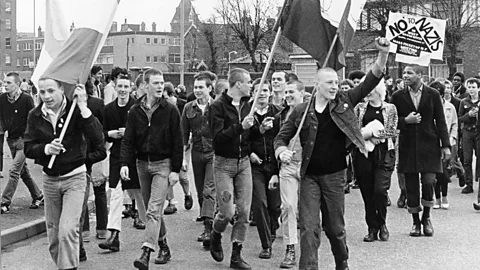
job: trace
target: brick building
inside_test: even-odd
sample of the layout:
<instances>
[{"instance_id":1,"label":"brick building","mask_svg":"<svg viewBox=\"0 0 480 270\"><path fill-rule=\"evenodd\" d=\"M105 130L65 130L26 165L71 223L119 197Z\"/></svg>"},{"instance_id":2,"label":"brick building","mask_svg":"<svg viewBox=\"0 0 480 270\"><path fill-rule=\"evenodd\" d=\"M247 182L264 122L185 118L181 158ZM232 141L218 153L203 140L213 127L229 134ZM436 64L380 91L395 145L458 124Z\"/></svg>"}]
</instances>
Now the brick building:
<instances>
[{"instance_id":1,"label":"brick building","mask_svg":"<svg viewBox=\"0 0 480 270\"><path fill-rule=\"evenodd\" d=\"M0 74L2 74L11 71L16 70L15 63L17 62L16 51L17 44L16 37L16 15L17 9L16 4L16 0L2 0L0 3Z\"/></svg>"}]
</instances>

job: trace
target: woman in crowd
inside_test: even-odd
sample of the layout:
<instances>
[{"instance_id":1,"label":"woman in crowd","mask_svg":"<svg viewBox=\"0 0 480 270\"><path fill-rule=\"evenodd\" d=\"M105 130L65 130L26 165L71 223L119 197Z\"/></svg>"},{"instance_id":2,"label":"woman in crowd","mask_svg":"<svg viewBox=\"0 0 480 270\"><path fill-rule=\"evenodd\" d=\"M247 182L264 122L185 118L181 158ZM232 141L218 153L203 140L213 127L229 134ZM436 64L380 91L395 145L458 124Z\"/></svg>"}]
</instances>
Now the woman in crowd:
<instances>
[{"instance_id":1,"label":"woman in crowd","mask_svg":"<svg viewBox=\"0 0 480 270\"><path fill-rule=\"evenodd\" d=\"M389 238L389 234L386 224L388 193L391 181L391 175L394 169L395 161L395 152L394 143L398 119L396 107L393 105L384 101L386 93L386 85L382 80L378 85L366 98L366 102L358 104L355 108L355 113L369 152L367 157L357 150L354 155L354 166L357 178L365 205L366 219L368 227L368 234L362 239L366 242L372 242L379 239L386 242Z\"/></svg>"}]
</instances>

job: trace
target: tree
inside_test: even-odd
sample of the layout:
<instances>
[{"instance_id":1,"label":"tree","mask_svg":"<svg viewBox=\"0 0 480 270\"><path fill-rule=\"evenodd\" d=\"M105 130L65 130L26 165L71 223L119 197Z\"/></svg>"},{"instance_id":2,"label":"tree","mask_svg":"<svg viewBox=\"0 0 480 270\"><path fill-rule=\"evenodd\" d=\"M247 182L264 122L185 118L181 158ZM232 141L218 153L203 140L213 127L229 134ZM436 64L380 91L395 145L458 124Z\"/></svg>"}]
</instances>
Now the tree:
<instances>
[{"instance_id":1,"label":"tree","mask_svg":"<svg viewBox=\"0 0 480 270\"><path fill-rule=\"evenodd\" d=\"M378 0L376 1L367 1L364 10L371 16L366 16L370 18L375 20L373 22L369 20L365 23L367 24L366 29L378 31L380 36L385 36L389 13L392 12L398 12L405 3L407 1L395 0Z\"/></svg>"},{"instance_id":2,"label":"tree","mask_svg":"<svg viewBox=\"0 0 480 270\"><path fill-rule=\"evenodd\" d=\"M272 25L268 23L268 18L273 17L276 4L274 0L220 0L219 5L216 9L216 13L222 18L224 22L232 31L232 35L239 39L245 48L251 58L251 64L255 71L261 71L261 64L257 63L256 53L265 37L267 33L272 31Z\"/></svg>"},{"instance_id":3,"label":"tree","mask_svg":"<svg viewBox=\"0 0 480 270\"><path fill-rule=\"evenodd\" d=\"M218 41L215 37L216 33L215 28L215 22L214 18L210 20L206 23L202 23L201 30L200 30L204 37L208 45L210 51L210 55L211 59L210 60L209 67L213 72L218 73L217 66L218 66L217 62L218 54Z\"/></svg>"}]
</instances>

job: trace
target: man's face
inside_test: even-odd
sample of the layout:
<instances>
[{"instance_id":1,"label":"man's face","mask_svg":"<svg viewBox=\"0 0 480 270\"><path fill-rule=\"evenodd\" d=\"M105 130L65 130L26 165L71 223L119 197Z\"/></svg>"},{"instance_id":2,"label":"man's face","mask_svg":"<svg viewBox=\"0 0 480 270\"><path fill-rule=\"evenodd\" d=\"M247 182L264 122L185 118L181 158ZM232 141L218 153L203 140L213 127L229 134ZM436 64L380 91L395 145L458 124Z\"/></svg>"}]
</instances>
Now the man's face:
<instances>
[{"instance_id":1,"label":"man's face","mask_svg":"<svg viewBox=\"0 0 480 270\"><path fill-rule=\"evenodd\" d=\"M450 97L452 93L452 86L450 84L446 83L445 86L445 97Z\"/></svg>"},{"instance_id":2,"label":"man's face","mask_svg":"<svg viewBox=\"0 0 480 270\"><path fill-rule=\"evenodd\" d=\"M348 91L352 89L348 84L344 84L340 86L341 90L344 91Z\"/></svg>"},{"instance_id":3,"label":"man's face","mask_svg":"<svg viewBox=\"0 0 480 270\"><path fill-rule=\"evenodd\" d=\"M59 108L63 100L64 91L63 88L58 86L57 82L51 79L46 79L44 80L40 80L38 85L39 89L38 93L39 93L41 99L44 103L47 108L52 109Z\"/></svg>"},{"instance_id":4,"label":"man's face","mask_svg":"<svg viewBox=\"0 0 480 270\"><path fill-rule=\"evenodd\" d=\"M297 89L297 85L293 84L289 84L291 85L287 85L285 91L285 100L287 104L287 105L292 107L302 103L303 99L303 92L302 92Z\"/></svg>"},{"instance_id":5,"label":"man's face","mask_svg":"<svg viewBox=\"0 0 480 270\"><path fill-rule=\"evenodd\" d=\"M392 86L393 84L393 78L389 78L389 79L385 81L385 84L388 86Z\"/></svg>"},{"instance_id":6,"label":"man's face","mask_svg":"<svg viewBox=\"0 0 480 270\"><path fill-rule=\"evenodd\" d=\"M421 74L417 74L413 68L408 66L404 69L403 74L403 80L405 85L407 86L411 86L416 85L421 82Z\"/></svg>"},{"instance_id":7,"label":"man's face","mask_svg":"<svg viewBox=\"0 0 480 270\"><path fill-rule=\"evenodd\" d=\"M154 98L160 98L163 96L164 86L164 79L162 75L151 75L147 84L146 89L147 94Z\"/></svg>"},{"instance_id":8,"label":"man's face","mask_svg":"<svg viewBox=\"0 0 480 270\"><path fill-rule=\"evenodd\" d=\"M286 86L285 73L283 72L274 72L272 76L272 88L274 92L282 92L284 91Z\"/></svg>"},{"instance_id":9,"label":"man's face","mask_svg":"<svg viewBox=\"0 0 480 270\"><path fill-rule=\"evenodd\" d=\"M13 76L7 76L9 77L5 77L4 82L5 87L5 91L10 94L14 93L19 87L15 82L15 77Z\"/></svg>"},{"instance_id":10,"label":"man's face","mask_svg":"<svg viewBox=\"0 0 480 270\"><path fill-rule=\"evenodd\" d=\"M242 96L242 97L249 96L250 96L250 91L252 87L252 81L250 76L248 73L244 73L243 76L243 81L241 82L239 82L239 89Z\"/></svg>"},{"instance_id":11,"label":"man's face","mask_svg":"<svg viewBox=\"0 0 480 270\"><path fill-rule=\"evenodd\" d=\"M322 71L317 72L316 78L317 80L316 84L317 88L317 98L323 98L327 100L334 100L339 89L339 82L338 77L336 73L330 70L324 70Z\"/></svg>"},{"instance_id":12,"label":"man's face","mask_svg":"<svg viewBox=\"0 0 480 270\"><path fill-rule=\"evenodd\" d=\"M458 87L462 84L461 80L461 77L459 76L454 76L452 81L453 85L456 89Z\"/></svg>"},{"instance_id":13,"label":"man's face","mask_svg":"<svg viewBox=\"0 0 480 270\"><path fill-rule=\"evenodd\" d=\"M211 86L207 87L206 85L206 81L204 80L195 80L194 83L194 94L197 99L208 99L209 95L209 94L211 91Z\"/></svg>"},{"instance_id":14,"label":"man's face","mask_svg":"<svg viewBox=\"0 0 480 270\"><path fill-rule=\"evenodd\" d=\"M258 93L258 97L257 101L261 103L267 103L269 100L269 98L271 95L268 84L263 84L261 91ZM256 84L254 87L254 94L259 91L260 84Z\"/></svg>"},{"instance_id":15,"label":"man's face","mask_svg":"<svg viewBox=\"0 0 480 270\"><path fill-rule=\"evenodd\" d=\"M118 79L116 84L115 89L117 91L119 100L120 99L127 99L129 96L131 91L130 80L124 79Z\"/></svg>"},{"instance_id":16,"label":"man's face","mask_svg":"<svg viewBox=\"0 0 480 270\"><path fill-rule=\"evenodd\" d=\"M353 79L353 82L355 87L359 85L361 83L361 79L360 78L357 78Z\"/></svg>"},{"instance_id":17,"label":"man's face","mask_svg":"<svg viewBox=\"0 0 480 270\"><path fill-rule=\"evenodd\" d=\"M466 87L467 87L468 94L471 96L477 96L478 94L479 89L477 84L474 82L469 82L471 83L467 83Z\"/></svg>"},{"instance_id":18,"label":"man's face","mask_svg":"<svg viewBox=\"0 0 480 270\"><path fill-rule=\"evenodd\" d=\"M95 80L100 81L102 80L103 76L103 71L101 70L99 71L95 74L94 75Z\"/></svg>"}]
</instances>

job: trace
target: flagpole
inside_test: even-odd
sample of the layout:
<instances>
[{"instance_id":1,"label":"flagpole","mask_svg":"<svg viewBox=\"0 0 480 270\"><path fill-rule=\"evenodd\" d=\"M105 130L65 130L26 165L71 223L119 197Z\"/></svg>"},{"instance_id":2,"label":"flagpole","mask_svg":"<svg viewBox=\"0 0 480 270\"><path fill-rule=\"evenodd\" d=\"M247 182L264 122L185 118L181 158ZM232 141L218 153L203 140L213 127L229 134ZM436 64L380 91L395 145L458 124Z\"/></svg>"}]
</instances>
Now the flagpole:
<instances>
[{"instance_id":1,"label":"flagpole","mask_svg":"<svg viewBox=\"0 0 480 270\"><path fill-rule=\"evenodd\" d=\"M266 65L263 72L259 86L258 91L254 93L254 98L251 109L249 115L250 116L252 116L255 110L255 108L259 93L260 93L269 71L271 63L272 63L274 52L276 48L281 35L282 30L281 27L279 27L276 34Z\"/></svg>"},{"instance_id":2,"label":"flagpole","mask_svg":"<svg viewBox=\"0 0 480 270\"><path fill-rule=\"evenodd\" d=\"M316 87L312 92L312 96L308 102L300 123L295 135L293 138L293 143L291 144L290 151L293 151L298 140L298 138L304 123L310 107L313 99L314 99L316 92ZM322 69L326 67L338 37L338 33L336 33L330 46L329 50L322 66Z\"/></svg>"},{"instance_id":3,"label":"flagpole","mask_svg":"<svg viewBox=\"0 0 480 270\"><path fill-rule=\"evenodd\" d=\"M77 97L75 97L72 102L72 104L68 114L59 138L61 144L61 142L62 142L68 127L74 111L77 104ZM49 162L48 167L50 169L52 169L53 165L57 155L52 155Z\"/></svg>"}]
</instances>

